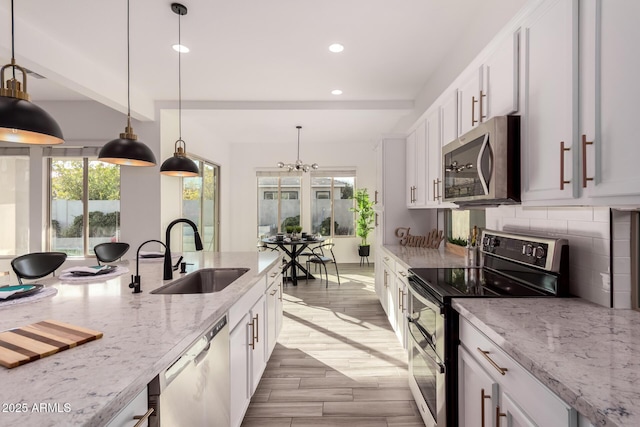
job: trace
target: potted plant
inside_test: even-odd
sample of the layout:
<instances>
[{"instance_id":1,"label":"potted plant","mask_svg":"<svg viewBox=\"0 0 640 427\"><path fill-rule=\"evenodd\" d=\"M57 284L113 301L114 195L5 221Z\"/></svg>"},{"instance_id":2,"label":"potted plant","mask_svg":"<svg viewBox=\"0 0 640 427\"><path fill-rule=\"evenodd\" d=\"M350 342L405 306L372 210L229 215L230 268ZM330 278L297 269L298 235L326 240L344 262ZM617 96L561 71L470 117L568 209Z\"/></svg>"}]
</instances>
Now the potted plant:
<instances>
[{"instance_id":1,"label":"potted plant","mask_svg":"<svg viewBox=\"0 0 640 427\"><path fill-rule=\"evenodd\" d=\"M362 239L358 249L359 256L364 257L368 257L370 253L370 246L367 240L369 234L374 228L372 225L375 213L373 207L374 203L370 199L366 188L356 190L355 195L356 207L351 210L357 214L356 225L356 235Z\"/></svg>"}]
</instances>

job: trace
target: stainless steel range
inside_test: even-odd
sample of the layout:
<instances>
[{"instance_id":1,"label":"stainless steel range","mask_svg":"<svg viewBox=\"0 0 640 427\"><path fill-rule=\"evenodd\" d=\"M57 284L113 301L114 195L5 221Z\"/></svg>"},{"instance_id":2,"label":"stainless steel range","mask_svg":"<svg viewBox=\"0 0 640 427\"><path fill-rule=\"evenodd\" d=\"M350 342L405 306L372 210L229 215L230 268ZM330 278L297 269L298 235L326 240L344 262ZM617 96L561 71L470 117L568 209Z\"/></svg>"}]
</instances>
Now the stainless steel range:
<instances>
[{"instance_id":1,"label":"stainless steel range","mask_svg":"<svg viewBox=\"0 0 640 427\"><path fill-rule=\"evenodd\" d=\"M409 356L410 386L427 427L458 426L458 360L457 349L459 341L458 328L458 315L451 307L451 298L482 297L545 297L568 296L568 278L569 250L567 240L485 230L481 242L481 267L457 268L415 268L409 270Z\"/></svg>"}]
</instances>

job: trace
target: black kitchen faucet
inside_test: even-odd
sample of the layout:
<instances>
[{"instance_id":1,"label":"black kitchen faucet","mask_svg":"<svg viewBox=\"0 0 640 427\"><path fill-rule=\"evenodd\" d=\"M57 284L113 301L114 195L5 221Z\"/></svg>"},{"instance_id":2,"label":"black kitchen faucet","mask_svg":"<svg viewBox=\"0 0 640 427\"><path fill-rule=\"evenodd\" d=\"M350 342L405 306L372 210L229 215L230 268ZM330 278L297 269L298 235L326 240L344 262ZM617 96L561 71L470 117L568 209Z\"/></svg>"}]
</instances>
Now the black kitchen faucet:
<instances>
[{"instance_id":1,"label":"black kitchen faucet","mask_svg":"<svg viewBox=\"0 0 640 427\"><path fill-rule=\"evenodd\" d=\"M165 237L166 247L164 257L164 275L163 280L169 280L173 279L173 268L171 259L170 240L170 233L173 226L179 223L187 223L193 229L195 241L195 247L197 251L203 250L203 245L196 224L192 221L188 219L184 218L180 218L173 221L167 226L166 233L166 239Z\"/></svg>"}]
</instances>

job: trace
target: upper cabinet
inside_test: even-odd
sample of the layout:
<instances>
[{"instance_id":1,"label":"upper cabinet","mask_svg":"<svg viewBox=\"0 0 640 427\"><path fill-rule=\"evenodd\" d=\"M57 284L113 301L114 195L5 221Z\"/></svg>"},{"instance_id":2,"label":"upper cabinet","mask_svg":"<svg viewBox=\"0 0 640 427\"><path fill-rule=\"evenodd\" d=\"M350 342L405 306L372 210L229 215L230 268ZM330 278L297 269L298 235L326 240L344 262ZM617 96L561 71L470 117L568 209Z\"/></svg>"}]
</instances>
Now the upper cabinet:
<instances>
[{"instance_id":1,"label":"upper cabinet","mask_svg":"<svg viewBox=\"0 0 640 427\"><path fill-rule=\"evenodd\" d=\"M580 80L581 102L579 145L581 170L578 183L583 190L585 196L594 198L594 204L606 202L598 199L603 197L618 198L607 201L636 204L640 202L639 197L627 197L640 195L640 168L637 163L640 156L640 145L634 142L633 126L640 114L640 80L637 75L640 68L640 60L635 43L640 37L640 27L637 20L640 15L640 3L636 0L618 0L614 2L598 0L585 0L580 2L580 44Z\"/></svg>"},{"instance_id":2,"label":"upper cabinet","mask_svg":"<svg viewBox=\"0 0 640 427\"><path fill-rule=\"evenodd\" d=\"M523 201L565 199L576 195L577 162L578 151L577 138L578 110L577 45L578 39L577 0L548 0L527 18L523 26L524 116L521 135L522 155Z\"/></svg>"},{"instance_id":3,"label":"upper cabinet","mask_svg":"<svg viewBox=\"0 0 640 427\"><path fill-rule=\"evenodd\" d=\"M483 80L482 85L480 111L486 119L481 117L483 121L492 117L513 114L519 110L519 77L520 29L511 34L505 37L498 43L496 49L488 57L484 64L482 75Z\"/></svg>"},{"instance_id":4,"label":"upper cabinet","mask_svg":"<svg viewBox=\"0 0 640 427\"><path fill-rule=\"evenodd\" d=\"M426 125L424 121L419 123L416 129L407 137L406 146L406 194L407 198L406 204L408 208L421 208L425 207L427 194L426 181L427 183L426 172L426 161L427 157L426 136Z\"/></svg>"},{"instance_id":5,"label":"upper cabinet","mask_svg":"<svg viewBox=\"0 0 640 427\"><path fill-rule=\"evenodd\" d=\"M458 90L452 90L445 93L441 99L442 101L439 107L440 108L441 126L442 146L454 141L458 136Z\"/></svg>"},{"instance_id":6,"label":"upper cabinet","mask_svg":"<svg viewBox=\"0 0 640 427\"><path fill-rule=\"evenodd\" d=\"M479 101L485 96L482 92L482 75L483 67L476 68L472 68L467 74L463 75L462 79L458 88L458 94L459 98L458 105L459 116L458 127L458 136L462 135L487 118L481 107L484 104Z\"/></svg>"}]
</instances>

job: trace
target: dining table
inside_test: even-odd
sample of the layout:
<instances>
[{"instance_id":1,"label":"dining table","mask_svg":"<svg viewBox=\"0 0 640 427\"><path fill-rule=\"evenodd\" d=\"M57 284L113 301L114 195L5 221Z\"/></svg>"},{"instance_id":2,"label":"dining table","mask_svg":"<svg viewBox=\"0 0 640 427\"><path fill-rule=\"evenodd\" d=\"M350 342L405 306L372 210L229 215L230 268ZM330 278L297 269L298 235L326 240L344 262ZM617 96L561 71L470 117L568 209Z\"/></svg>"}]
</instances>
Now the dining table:
<instances>
[{"instance_id":1,"label":"dining table","mask_svg":"<svg viewBox=\"0 0 640 427\"><path fill-rule=\"evenodd\" d=\"M281 241L274 237L261 239L267 245L275 245L287 255L288 259L287 263L283 267L283 276L286 277L286 272L290 271L290 276L293 286L297 286L298 277L316 279L298 260L298 258L303 251L310 245L321 244L326 239L321 237L311 238L313 239L305 238L292 239L284 237ZM299 276L298 275L298 271L304 274Z\"/></svg>"}]
</instances>

